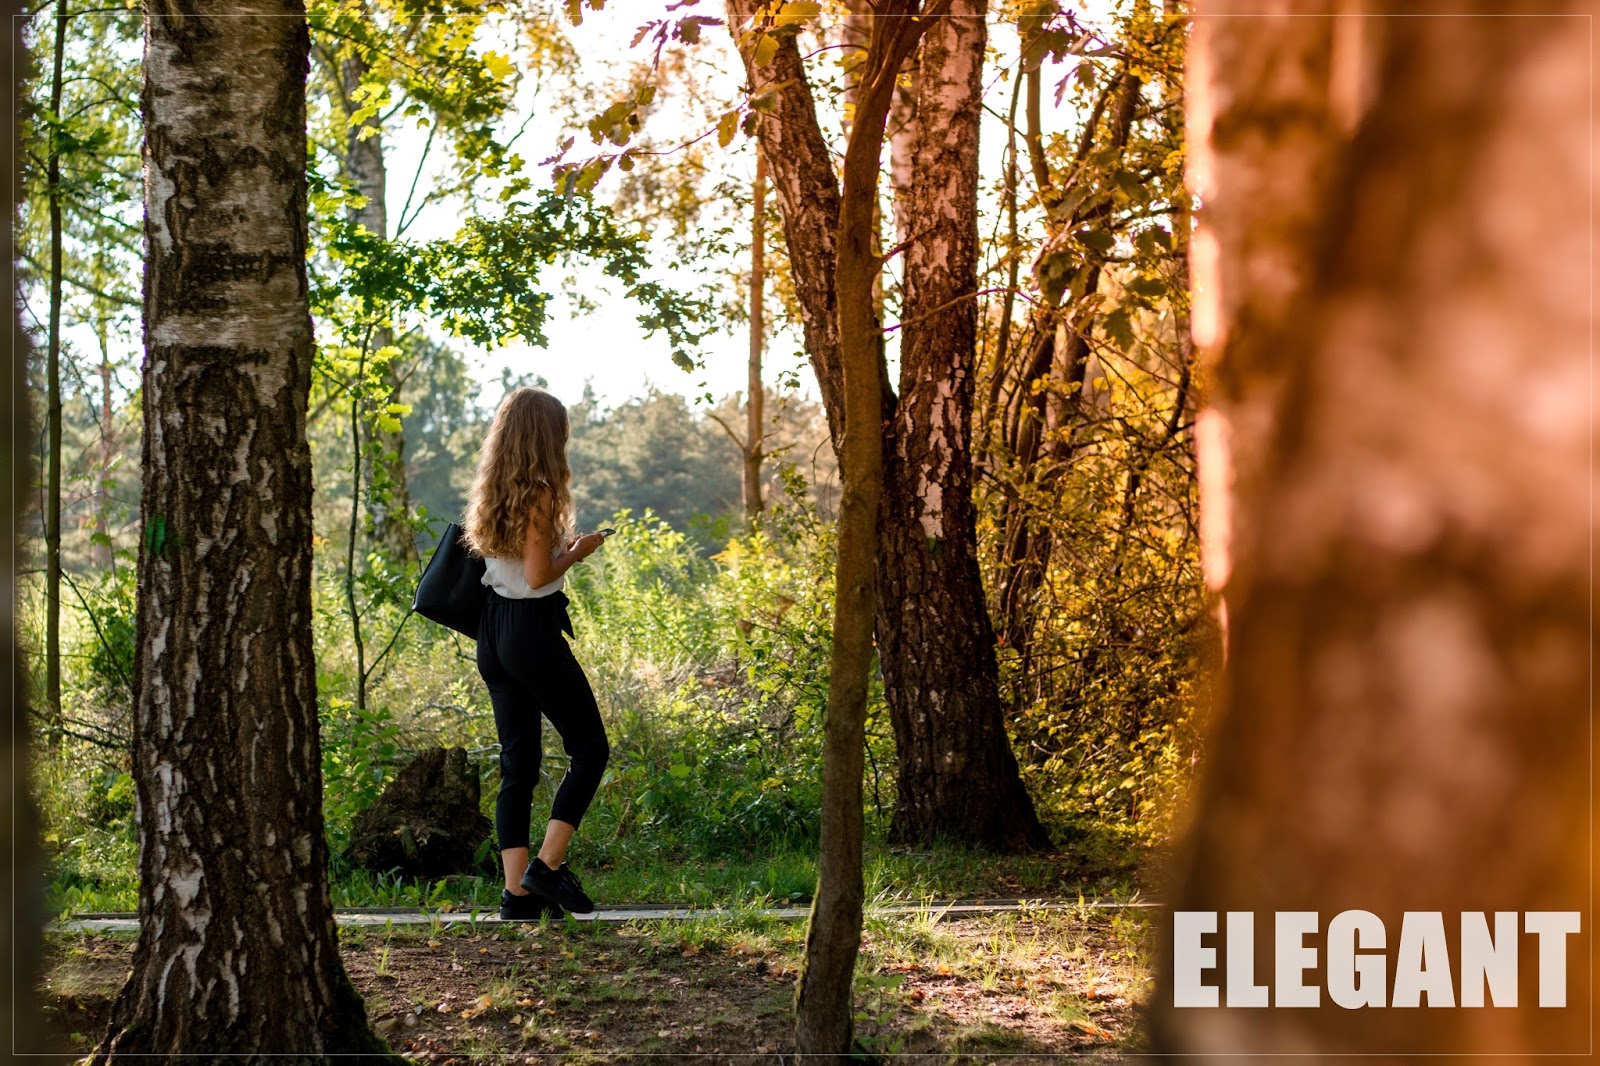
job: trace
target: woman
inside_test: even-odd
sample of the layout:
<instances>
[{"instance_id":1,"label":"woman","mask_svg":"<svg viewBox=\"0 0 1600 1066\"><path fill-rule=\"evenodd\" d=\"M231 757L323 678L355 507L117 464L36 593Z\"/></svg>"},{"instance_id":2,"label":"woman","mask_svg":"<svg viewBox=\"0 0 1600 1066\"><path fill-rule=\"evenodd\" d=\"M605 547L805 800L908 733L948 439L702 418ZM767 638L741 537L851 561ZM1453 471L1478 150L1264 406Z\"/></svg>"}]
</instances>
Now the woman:
<instances>
[{"instance_id":1,"label":"woman","mask_svg":"<svg viewBox=\"0 0 1600 1066\"><path fill-rule=\"evenodd\" d=\"M463 524L466 544L487 562L483 583L489 586L477 646L477 665L490 693L500 745L501 780L494 821L505 874L501 918L515 920L561 915L562 908L579 917L592 916L594 905L565 861L568 845L596 792L609 756L609 745L590 685L561 632L572 633L562 589L564 572L600 547L603 533L574 538L566 445L570 428L565 407L544 389L516 388L503 400L486 437ZM556 727L571 763L559 786L541 848L529 861L532 796L539 779L542 751L541 714Z\"/></svg>"}]
</instances>

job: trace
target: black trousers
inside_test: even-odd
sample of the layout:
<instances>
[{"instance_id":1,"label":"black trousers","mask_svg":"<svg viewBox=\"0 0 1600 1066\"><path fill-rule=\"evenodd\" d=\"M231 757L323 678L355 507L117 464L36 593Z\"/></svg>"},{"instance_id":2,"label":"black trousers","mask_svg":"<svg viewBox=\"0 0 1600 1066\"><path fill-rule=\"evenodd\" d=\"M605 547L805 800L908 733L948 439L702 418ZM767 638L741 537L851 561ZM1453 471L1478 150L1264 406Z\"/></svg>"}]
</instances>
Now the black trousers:
<instances>
[{"instance_id":1,"label":"black trousers","mask_svg":"<svg viewBox=\"0 0 1600 1066\"><path fill-rule=\"evenodd\" d=\"M489 690L500 744L501 785L496 800L496 831L500 850L529 846L532 798L539 779L542 754L541 715L555 726L569 758L569 768L556 791L551 817L577 827L598 789L609 755L609 744L591 687L562 632L572 633L563 592L530 599L507 599L491 590L486 599L477 645L477 667Z\"/></svg>"}]
</instances>

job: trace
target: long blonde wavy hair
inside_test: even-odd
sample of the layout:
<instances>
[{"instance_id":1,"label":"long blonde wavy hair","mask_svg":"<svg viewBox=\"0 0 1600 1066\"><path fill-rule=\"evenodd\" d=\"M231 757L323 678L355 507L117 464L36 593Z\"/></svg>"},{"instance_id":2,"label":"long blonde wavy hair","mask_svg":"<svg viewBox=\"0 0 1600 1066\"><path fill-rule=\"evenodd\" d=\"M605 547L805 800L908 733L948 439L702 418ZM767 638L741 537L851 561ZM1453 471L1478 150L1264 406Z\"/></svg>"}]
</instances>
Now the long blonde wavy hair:
<instances>
[{"instance_id":1,"label":"long blonde wavy hair","mask_svg":"<svg viewBox=\"0 0 1600 1066\"><path fill-rule=\"evenodd\" d=\"M508 394L500 405L484 441L476 474L469 493L464 525L464 541L477 555L521 557L528 523L535 516L560 545L570 537L574 525L566 447L570 427L565 405L541 388L521 387Z\"/></svg>"}]
</instances>

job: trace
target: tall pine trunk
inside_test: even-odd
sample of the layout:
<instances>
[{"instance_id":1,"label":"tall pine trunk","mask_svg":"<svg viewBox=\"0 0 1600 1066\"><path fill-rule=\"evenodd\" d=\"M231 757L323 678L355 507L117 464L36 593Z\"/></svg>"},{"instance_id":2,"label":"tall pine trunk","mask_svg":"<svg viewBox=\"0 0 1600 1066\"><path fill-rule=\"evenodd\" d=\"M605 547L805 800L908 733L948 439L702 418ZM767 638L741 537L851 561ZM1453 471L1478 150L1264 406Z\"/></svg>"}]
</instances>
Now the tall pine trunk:
<instances>
[{"instance_id":1,"label":"tall pine trunk","mask_svg":"<svg viewBox=\"0 0 1600 1066\"><path fill-rule=\"evenodd\" d=\"M256 0L214 17L205 5L168 4L146 8L143 99L146 217L144 418L133 755L140 842L140 935L133 963L95 1062L145 1055L287 1055L318 1062L340 1053L382 1053L340 959L328 889L311 625L311 466L305 431L313 349L306 276L305 83L309 42L303 7L295 0Z\"/></svg>"},{"instance_id":2,"label":"tall pine trunk","mask_svg":"<svg viewBox=\"0 0 1600 1066\"><path fill-rule=\"evenodd\" d=\"M1385 924L1391 978L1402 963L1401 916L1441 912L1455 959L1462 912L1592 912L1592 426L1592 118L1588 28L1573 5L1543 5L1539 17L1319 18L1283 1L1250 7L1202 6L1190 52L1191 181L1203 205L1194 244L1194 342L1210 389L1200 445L1207 578L1222 588L1230 614L1229 652L1188 854L1170 898L1178 911L1254 911L1259 974L1272 973L1272 913L1370 911ZM1459 1009L1477 980L1430 952L1444 987L1422 998L1429 1010L1345 1010L1322 991L1322 1009L1174 1010L1171 968L1157 993L1158 1052L1335 1055L1588 1054L1592 1047L1592 928L1565 940L1565 1007L1540 1007L1540 947L1522 935L1516 1009Z\"/></svg>"},{"instance_id":3,"label":"tall pine trunk","mask_svg":"<svg viewBox=\"0 0 1600 1066\"><path fill-rule=\"evenodd\" d=\"M971 455L976 356L977 186L986 0L958 0L923 39L916 110L915 168L902 212L917 230L905 251L899 397L885 439L884 501L880 517L878 637L898 756L897 798L891 836L898 841L924 843L948 834L973 845L1007 851L1049 846L1021 780L1004 726L994 644L977 558Z\"/></svg>"}]
</instances>

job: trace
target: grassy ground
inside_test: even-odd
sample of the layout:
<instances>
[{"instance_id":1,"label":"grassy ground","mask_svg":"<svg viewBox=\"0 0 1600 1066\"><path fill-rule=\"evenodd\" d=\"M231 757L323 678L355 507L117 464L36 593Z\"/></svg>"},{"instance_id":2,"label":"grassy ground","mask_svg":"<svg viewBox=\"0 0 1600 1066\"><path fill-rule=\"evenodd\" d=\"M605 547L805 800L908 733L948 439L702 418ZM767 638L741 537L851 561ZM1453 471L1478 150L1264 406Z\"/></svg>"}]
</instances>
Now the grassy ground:
<instances>
[{"instance_id":1,"label":"grassy ground","mask_svg":"<svg viewBox=\"0 0 1600 1066\"><path fill-rule=\"evenodd\" d=\"M769 1062L792 1051L792 1000L804 926L747 915L612 927L569 921L526 925L347 930L342 933L345 964L367 1001L369 1015L394 1048L411 1057L444 1063L554 1055L571 1062L609 1062L637 1055L722 1056ZM1143 1046L1138 1014L1151 986L1146 951L1149 915L1082 911L1023 912L941 923L930 915L867 920L856 980L856 1031L862 1050L872 1055L919 1054L928 1062L1044 1062L1064 1054L1125 1053ZM51 935L43 984L53 1051L80 1055L94 1043L129 965L131 937Z\"/></svg>"},{"instance_id":2,"label":"grassy ground","mask_svg":"<svg viewBox=\"0 0 1600 1066\"><path fill-rule=\"evenodd\" d=\"M1151 893L1158 855L1106 845L1081 844L1046 856L1000 857L953 846L923 849L868 846L865 882L868 902L918 902L964 898L1097 898L1126 900L1138 892ZM796 852L709 861L586 861L580 839L570 859L593 898L607 904L651 903L701 906L735 906L809 902L816 880L814 854ZM336 872L330 889L337 907L413 906L417 907L498 908L501 880L490 875L421 880L349 869ZM92 878L56 876L47 889L52 914L131 912L137 908L137 889L131 857L114 850L117 863L106 861Z\"/></svg>"},{"instance_id":3,"label":"grassy ground","mask_svg":"<svg viewBox=\"0 0 1600 1066\"><path fill-rule=\"evenodd\" d=\"M928 849L875 847L866 855L865 884L868 902L919 902L965 898L1089 898L1128 899L1153 881L1152 858L1136 853L1069 851L1033 857L1002 857L951 846ZM648 903L701 906L743 906L809 902L816 883L815 860L811 854L785 853L760 858L587 864L576 847L571 861L596 901L611 904ZM333 895L336 906L409 906L498 907L501 880L489 877L454 877L426 882L353 871L334 879Z\"/></svg>"}]
</instances>

